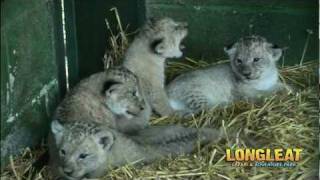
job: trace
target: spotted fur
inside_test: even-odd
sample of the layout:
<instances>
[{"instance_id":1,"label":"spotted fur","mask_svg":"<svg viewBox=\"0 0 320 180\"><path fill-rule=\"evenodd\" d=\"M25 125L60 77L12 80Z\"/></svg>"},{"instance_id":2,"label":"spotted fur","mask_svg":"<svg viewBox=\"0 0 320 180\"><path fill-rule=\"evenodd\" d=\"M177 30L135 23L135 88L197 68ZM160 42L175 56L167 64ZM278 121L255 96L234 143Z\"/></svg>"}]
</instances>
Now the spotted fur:
<instances>
[{"instance_id":1,"label":"spotted fur","mask_svg":"<svg viewBox=\"0 0 320 180\"><path fill-rule=\"evenodd\" d=\"M276 63L282 54L282 50L270 43L264 38L260 36L250 36L242 38L235 43L225 48L225 51L228 55L230 59L230 63L209 66L205 68L189 72L181 75L168 84L167 90L169 97L169 101L172 107L179 116L189 116L200 112L201 111L220 106L224 106L238 100L254 100L258 98L284 89L284 85L279 82L279 75Z\"/></svg>"}]
</instances>

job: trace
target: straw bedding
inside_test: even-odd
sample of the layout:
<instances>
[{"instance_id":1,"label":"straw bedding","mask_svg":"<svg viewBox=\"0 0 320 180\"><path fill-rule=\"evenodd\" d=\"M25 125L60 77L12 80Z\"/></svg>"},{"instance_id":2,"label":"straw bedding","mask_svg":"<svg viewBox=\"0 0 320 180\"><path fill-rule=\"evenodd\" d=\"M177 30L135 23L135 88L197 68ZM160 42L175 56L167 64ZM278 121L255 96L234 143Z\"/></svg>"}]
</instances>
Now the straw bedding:
<instances>
[{"instance_id":1,"label":"straw bedding","mask_svg":"<svg viewBox=\"0 0 320 180\"><path fill-rule=\"evenodd\" d=\"M301 66L295 66L285 67L281 69L281 76L284 81L295 88L294 94L276 94L267 98L262 102L255 104L243 102L236 103L230 107L223 109L216 109L208 112L204 112L197 116L189 119L167 118L154 118L150 121L153 125L160 124L180 124L190 127L224 127L227 140L218 143L196 148L193 154L181 156L176 158L167 158L142 167L138 167L133 165L129 165L113 170L106 175L103 179L198 179L306 179L310 179L316 176L319 153L317 148L318 144L318 90L316 73L317 67L317 63L306 63ZM302 159L295 168L279 168L271 167L267 168L255 167L233 167L230 163L225 161L225 148L250 147L246 141L240 138L229 138L228 134L241 130L250 138L254 139L256 147L263 148L293 148L297 147L303 149ZM46 146L44 145L34 150L27 149L22 155L13 159L6 170L1 175L1 179L30 179L33 171L33 179L50 179L46 165L35 172L32 164L45 152ZM177 74L196 68L208 65L202 61L195 61L189 58L185 63L170 63L168 69L168 74L171 78Z\"/></svg>"}]
</instances>

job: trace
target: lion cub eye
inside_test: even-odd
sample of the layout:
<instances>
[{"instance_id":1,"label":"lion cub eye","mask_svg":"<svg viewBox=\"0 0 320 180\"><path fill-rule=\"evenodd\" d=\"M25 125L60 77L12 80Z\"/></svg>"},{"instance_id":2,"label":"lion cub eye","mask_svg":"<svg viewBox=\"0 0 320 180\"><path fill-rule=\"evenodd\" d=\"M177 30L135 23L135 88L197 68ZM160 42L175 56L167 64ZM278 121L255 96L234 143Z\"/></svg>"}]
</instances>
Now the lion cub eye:
<instances>
[{"instance_id":1,"label":"lion cub eye","mask_svg":"<svg viewBox=\"0 0 320 180\"><path fill-rule=\"evenodd\" d=\"M65 150L61 149L60 152L61 155L65 155L66 154Z\"/></svg>"},{"instance_id":2,"label":"lion cub eye","mask_svg":"<svg viewBox=\"0 0 320 180\"><path fill-rule=\"evenodd\" d=\"M175 24L174 27L175 30L179 30L180 28L179 24Z\"/></svg>"},{"instance_id":3,"label":"lion cub eye","mask_svg":"<svg viewBox=\"0 0 320 180\"><path fill-rule=\"evenodd\" d=\"M135 92L132 92L132 96L135 97L139 96L138 95L137 91L133 91Z\"/></svg>"},{"instance_id":4,"label":"lion cub eye","mask_svg":"<svg viewBox=\"0 0 320 180\"><path fill-rule=\"evenodd\" d=\"M261 60L261 58L255 58L254 57L253 62L257 62Z\"/></svg>"},{"instance_id":5,"label":"lion cub eye","mask_svg":"<svg viewBox=\"0 0 320 180\"><path fill-rule=\"evenodd\" d=\"M85 154L83 153L79 155L79 159L84 159L90 154Z\"/></svg>"},{"instance_id":6,"label":"lion cub eye","mask_svg":"<svg viewBox=\"0 0 320 180\"><path fill-rule=\"evenodd\" d=\"M238 58L239 59L236 59L237 64L242 64L242 60Z\"/></svg>"}]
</instances>

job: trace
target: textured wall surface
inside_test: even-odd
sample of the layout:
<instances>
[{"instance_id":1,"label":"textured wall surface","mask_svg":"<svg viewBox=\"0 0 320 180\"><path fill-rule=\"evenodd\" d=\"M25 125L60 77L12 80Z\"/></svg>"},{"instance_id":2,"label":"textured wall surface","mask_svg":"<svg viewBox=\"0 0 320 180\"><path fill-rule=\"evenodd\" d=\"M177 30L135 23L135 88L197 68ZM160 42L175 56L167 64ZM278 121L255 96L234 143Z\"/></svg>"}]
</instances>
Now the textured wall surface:
<instances>
[{"instance_id":1,"label":"textured wall surface","mask_svg":"<svg viewBox=\"0 0 320 180\"><path fill-rule=\"evenodd\" d=\"M109 34L104 19L108 18L113 29L116 30L116 23L114 14L108 10L113 7L117 7L123 26L129 25L129 32L131 32L140 26L144 22L145 18L168 16L178 20L189 21L189 35L186 40L186 55L193 58L198 59L202 58L208 61L214 61L227 58L223 51L223 47L232 43L242 36L253 34L258 34L264 36L281 47L288 47L283 60L288 65L299 63L308 37L307 29L314 32L309 38L308 46L303 60L314 60L318 58L319 41L317 36L318 30L317 24L318 14L318 6L316 0L303 1L299 0L270 0L266 1L260 0L157 0L125 0L119 1L115 0L103 1L98 0L86 1L82 0L74 1L74 26L70 26L76 30L77 57L70 59L71 64L77 64L77 75L81 79L93 73L103 69L102 59Z\"/></svg>"},{"instance_id":2,"label":"textured wall surface","mask_svg":"<svg viewBox=\"0 0 320 180\"><path fill-rule=\"evenodd\" d=\"M105 50L108 45L107 41L108 41L110 33L109 32L106 25L105 20L107 18L114 32L118 32L117 27L117 22L113 11L110 11L110 9L116 7L118 11L123 25L127 32L131 32L135 31L138 27L138 22L140 18L141 11L145 11L143 9L139 9L139 5L144 4L139 0L107 0L109 1L93 0L88 1L82 0L74 0L75 18L75 25L77 36L78 58L74 60L78 61L79 75L80 78L83 78L95 72L103 70L103 64L102 60ZM71 61L74 61L72 58Z\"/></svg>"},{"instance_id":3,"label":"textured wall surface","mask_svg":"<svg viewBox=\"0 0 320 180\"><path fill-rule=\"evenodd\" d=\"M1 2L1 170L7 161L9 155L14 155L20 152L24 147L37 145L47 132L49 123L49 118L56 101L58 93L57 66L56 65L52 13L52 1L32 0L26 2L22 0L6 0Z\"/></svg>"},{"instance_id":4,"label":"textured wall surface","mask_svg":"<svg viewBox=\"0 0 320 180\"><path fill-rule=\"evenodd\" d=\"M189 35L186 40L187 50L187 56L199 59L202 58L209 61L213 61L226 58L223 52L223 46L230 44L242 36L252 34L258 34L264 36L280 46L289 48L286 52L284 60L286 64L295 64L300 61L305 44L308 35L307 30L312 30L314 33L310 38L305 56L305 60L314 60L318 58L319 43L318 38L318 5L316 0L268 0L266 1L260 0L164 0L146 0L146 17L168 16L180 20L184 20L189 22Z\"/></svg>"}]
</instances>

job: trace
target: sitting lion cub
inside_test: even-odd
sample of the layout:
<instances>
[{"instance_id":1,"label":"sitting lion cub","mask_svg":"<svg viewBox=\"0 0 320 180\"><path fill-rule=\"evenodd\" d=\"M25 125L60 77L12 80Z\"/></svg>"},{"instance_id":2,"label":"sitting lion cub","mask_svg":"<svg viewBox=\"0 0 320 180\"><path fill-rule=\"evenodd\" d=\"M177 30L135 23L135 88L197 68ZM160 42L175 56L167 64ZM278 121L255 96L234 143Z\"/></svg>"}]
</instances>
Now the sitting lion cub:
<instances>
[{"instance_id":1,"label":"sitting lion cub","mask_svg":"<svg viewBox=\"0 0 320 180\"><path fill-rule=\"evenodd\" d=\"M229 47L225 48L225 51L228 55L230 59L230 63L211 66L180 75L169 84L167 88L170 104L177 114L185 117L199 112L199 111L231 103L237 100L253 100L259 97L284 89L285 85L279 82L278 71L276 64L282 54L282 49L272 44L267 42L265 38L258 36L251 36L249 37L241 38L240 40Z\"/></svg>"},{"instance_id":2,"label":"sitting lion cub","mask_svg":"<svg viewBox=\"0 0 320 180\"><path fill-rule=\"evenodd\" d=\"M146 97L147 102L150 104L153 111L162 116L171 115L173 111L169 104L168 98L164 87L165 81L165 67L167 58L178 58L182 56L181 47L182 49L181 42L187 35L187 23L181 22L177 22L169 18L165 18L157 20L149 20L134 40L128 49L125 55L123 66L130 70L139 78L142 89Z\"/></svg>"}]
</instances>

